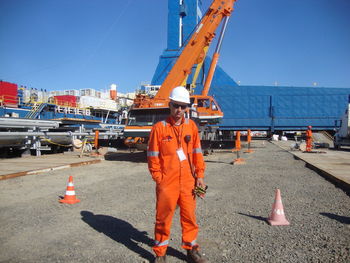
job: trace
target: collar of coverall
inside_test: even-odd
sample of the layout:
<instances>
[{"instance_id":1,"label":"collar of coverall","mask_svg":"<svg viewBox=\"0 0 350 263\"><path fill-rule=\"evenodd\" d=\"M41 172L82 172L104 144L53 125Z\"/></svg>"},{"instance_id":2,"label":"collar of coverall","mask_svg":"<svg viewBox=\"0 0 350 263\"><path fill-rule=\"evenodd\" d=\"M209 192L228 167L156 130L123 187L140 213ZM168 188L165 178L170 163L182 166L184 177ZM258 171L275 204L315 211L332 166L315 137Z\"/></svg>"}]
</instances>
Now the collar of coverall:
<instances>
[{"instance_id":1,"label":"collar of coverall","mask_svg":"<svg viewBox=\"0 0 350 263\"><path fill-rule=\"evenodd\" d=\"M169 116L167 120L168 120L169 123L173 126L175 126L175 119L171 116ZM181 124L180 125L184 123L185 119L186 118L182 117Z\"/></svg>"}]
</instances>

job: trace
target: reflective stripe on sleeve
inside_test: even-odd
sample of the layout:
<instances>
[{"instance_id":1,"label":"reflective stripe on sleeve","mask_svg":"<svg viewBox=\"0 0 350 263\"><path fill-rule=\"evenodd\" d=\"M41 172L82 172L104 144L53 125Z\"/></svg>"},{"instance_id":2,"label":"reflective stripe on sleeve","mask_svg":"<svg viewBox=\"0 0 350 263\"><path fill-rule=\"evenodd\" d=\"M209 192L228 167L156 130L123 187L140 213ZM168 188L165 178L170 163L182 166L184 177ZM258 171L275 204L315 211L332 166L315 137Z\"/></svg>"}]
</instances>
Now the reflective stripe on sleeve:
<instances>
[{"instance_id":1,"label":"reflective stripe on sleeve","mask_svg":"<svg viewBox=\"0 0 350 263\"><path fill-rule=\"evenodd\" d=\"M192 152L193 153L202 153L202 152L201 148L194 148Z\"/></svg>"},{"instance_id":2,"label":"reflective stripe on sleeve","mask_svg":"<svg viewBox=\"0 0 350 263\"><path fill-rule=\"evenodd\" d=\"M169 244L169 240L166 240L162 242L155 240L155 246L160 247L160 246L164 246Z\"/></svg>"},{"instance_id":3,"label":"reflective stripe on sleeve","mask_svg":"<svg viewBox=\"0 0 350 263\"><path fill-rule=\"evenodd\" d=\"M150 157L158 157L159 156L159 152L157 151L147 151L147 156Z\"/></svg>"}]
</instances>

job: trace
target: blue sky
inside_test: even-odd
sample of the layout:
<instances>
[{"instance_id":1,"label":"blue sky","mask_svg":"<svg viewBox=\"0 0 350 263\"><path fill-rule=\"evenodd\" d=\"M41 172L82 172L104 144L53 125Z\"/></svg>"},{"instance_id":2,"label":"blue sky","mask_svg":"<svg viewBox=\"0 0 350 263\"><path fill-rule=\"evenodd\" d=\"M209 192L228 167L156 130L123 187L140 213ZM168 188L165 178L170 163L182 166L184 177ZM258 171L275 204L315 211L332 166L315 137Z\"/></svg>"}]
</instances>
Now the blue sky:
<instances>
[{"instance_id":1,"label":"blue sky","mask_svg":"<svg viewBox=\"0 0 350 263\"><path fill-rule=\"evenodd\" d=\"M141 82L150 82L158 63L159 57L166 47L167 21L167 0L4 0L0 0L0 79L38 89L57 90L90 88L97 89L107 89L111 83L117 83L119 92L130 92L138 88ZM228 26L221 52L219 64L233 79L243 85L263 85L312 86L314 82L320 87L350 87L350 0L238 0ZM203 0L205 7L212 1Z\"/></svg>"}]
</instances>

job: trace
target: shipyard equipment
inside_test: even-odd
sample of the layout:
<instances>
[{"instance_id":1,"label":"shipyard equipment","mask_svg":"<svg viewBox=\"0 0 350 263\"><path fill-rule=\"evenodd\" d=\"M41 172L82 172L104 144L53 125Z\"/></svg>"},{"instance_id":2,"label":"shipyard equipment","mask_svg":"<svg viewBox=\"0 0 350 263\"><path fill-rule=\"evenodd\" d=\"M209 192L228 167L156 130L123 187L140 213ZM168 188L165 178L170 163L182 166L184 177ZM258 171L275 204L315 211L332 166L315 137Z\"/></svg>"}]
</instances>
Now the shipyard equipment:
<instances>
[{"instance_id":1,"label":"shipyard equipment","mask_svg":"<svg viewBox=\"0 0 350 263\"><path fill-rule=\"evenodd\" d=\"M136 96L134 103L129 112L128 122L124 130L125 142L127 145L136 147L145 150L150 132L153 124L166 118L169 114L168 102L171 90L177 86L186 86L188 77L191 73L193 67L201 64L205 57L205 53L215 36L215 32L221 23L221 22L226 21L224 28L226 27L227 17L231 14L235 0L214 0L201 20L194 30L189 40L184 45L180 55L166 77L158 91L155 95L141 93ZM191 96L191 109L189 114L198 124L201 128L208 124L217 124L223 117L223 113L215 100L212 96L207 96L207 90L204 94Z\"/></svg>"},{"instance_id":2,"label":"shipyard equipment","mask_svg":"<svg viewBox=\"0 0 350 263\"><path fill-rule=\"evenodd\" d=\"M347 107L343 116L342 117L339 130L337 132L334 137L334 146L337 150L338 149L342 146L350 146L350 96L349 94L349 99Z\"/></svg>"},{"instance_id":3,"label":"shipyard equipment","mask_svg":"<svg viewBox=\"0 0 350 263\"><path fill-rule=\"evenodd\" d=\"M20 155L25 152L31 152L39 157L42 151L48 151L55 152L58 150L64 150L76 146L74 142L78 139L90 139L94 137L96 139L117 140L122 133L122 130L117 131L114 129L107 130L101 128L96 137L96 130L86 129L83 127L79 127L79 130L69 130L60 128L61 122L59 121L16 118L0 118L0 157L6 157L10 154Z\"/></svg>"}]
</instances>

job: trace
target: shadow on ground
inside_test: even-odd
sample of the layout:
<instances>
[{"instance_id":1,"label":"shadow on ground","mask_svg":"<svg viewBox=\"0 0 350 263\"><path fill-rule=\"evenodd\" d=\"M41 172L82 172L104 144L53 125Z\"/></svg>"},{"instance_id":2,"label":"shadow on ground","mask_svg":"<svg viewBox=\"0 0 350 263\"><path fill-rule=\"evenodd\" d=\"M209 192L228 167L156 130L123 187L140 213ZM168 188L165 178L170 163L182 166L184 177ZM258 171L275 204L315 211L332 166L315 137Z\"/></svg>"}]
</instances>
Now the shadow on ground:
<instances>
[{"instance_id":1,"label":"shadow on ground","mask_svg":"<svg viewBox=\"0 0 350 263\"><path fill-rule=\"evenodd\" d=\"M254 219L267 222L267 218L259 216L252 215L246 214L239 212L238 213L238 214L253 218Z\"/></svg>"},{"instance_id":2,"label":"shadow on ground","mask_svg":"<svg viewBox=\"0 0 350 263\"><path fill-rule=\"evenodd\" d=\"M350 152L350 147L349 146L345 147L347 146L342 146L342 147L338 149L334 148L330 148L327 150L333 151L337 151Z\"/></svg>"},{"instance_id":3,"label":"shadow on ground","mask_svg":"<svg viewBox=\"0 0 350 263\"><path fill-rule=\"evenodd\" d=\"M329 218L337 221L344 224L349 224L350 226L350 217L342 216L330 213L326 213L324 212L319 214L325 216Z\"/></svg>"},{"instance_id":4,"label":"shadow on ground","mask_svg":"<svg viewBox=\"0 0 350 263\"><path fill-rule=\"evenodd\" d=\"M142 151L143 152L126 152L118 153L120 152L112 153L108 153L104 156L105 160L110 161L124 161L142 163L146 163L147 161L147 157L146 153Z\"/></svg>"},{"instance_id":5,"label":"shadow on ground","mask_svg":"<svg viewBox=\"0 0 350 263\"><path fill-rule=\"evenodd\" d=\"M149 251L155 242L151 239L146 231L141 231L132 226L131 224L121 219L106 215L94 214L89 211L81 211L82 220L94 229L99 232L104 234L110 238L123 245L134 252L138 254L143 258L150 261L154 260L154 255ZM169 246L166 254L175 257L181 260L185 260L186 258L184 254L177 250ZM138 245L141 243L146 245L150 248L147 250Z\"/></svg>"},{"instance_id":6,"label":"shadow on ground","mask_svg":"<svg viewBox=\"0 0 350 263\"><path fill-rule=\"evenodd\" d=\"M210 160L205 160L206 163L219 163L231 165L231 163L229 162L218 161Z\"/></svg>"}]
</instances>

